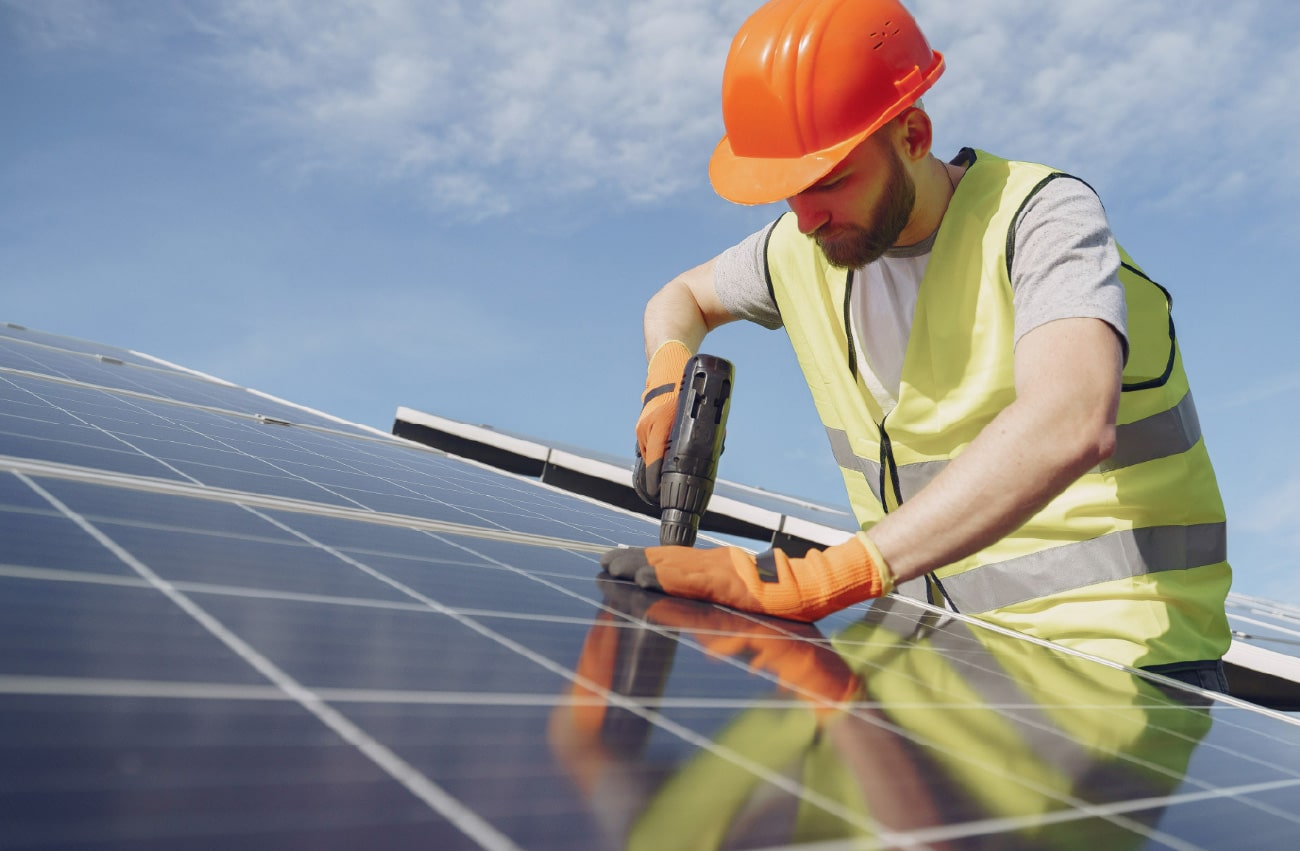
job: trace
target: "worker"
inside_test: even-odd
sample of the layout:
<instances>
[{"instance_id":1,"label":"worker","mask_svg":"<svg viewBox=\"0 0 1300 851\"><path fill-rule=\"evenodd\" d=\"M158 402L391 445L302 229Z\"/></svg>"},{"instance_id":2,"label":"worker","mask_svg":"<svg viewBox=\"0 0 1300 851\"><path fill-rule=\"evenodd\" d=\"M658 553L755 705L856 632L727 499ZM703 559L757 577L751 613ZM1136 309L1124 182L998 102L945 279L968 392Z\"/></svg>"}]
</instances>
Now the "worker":
<instances>
[{"instance_id":1,"label":"worker","mask_svg":"<svg viewBox=\"0 0 1300 851\"><path fill-rule=\"evenodd\" d=\"M709 331L737 318L786 329L824 425L861 529L846 542L796 558L776 548L755 556L741 548L619 548L601 558L608 573L666 593L807 622L895 590L1121 664L1143 667L1205 687L1226 691L1221 657L1231 641L1223 605L1230 583L1224 511L1175 338L1170 296L1115 242L1099 198L1085 182L1051 168L965 148L947 163L932 154L933 124L919 98L940 78L946 64L898 0L771 0L746 20L733 42L723 74L722 109L726 134L710 159L710 180L720 196L742 205L786 201L789 209L770 225L666 284L646 304L644 326L648 373L636 435L646 474L639 488L654 496L684 365Z\"/></svg>"}]
</instances>

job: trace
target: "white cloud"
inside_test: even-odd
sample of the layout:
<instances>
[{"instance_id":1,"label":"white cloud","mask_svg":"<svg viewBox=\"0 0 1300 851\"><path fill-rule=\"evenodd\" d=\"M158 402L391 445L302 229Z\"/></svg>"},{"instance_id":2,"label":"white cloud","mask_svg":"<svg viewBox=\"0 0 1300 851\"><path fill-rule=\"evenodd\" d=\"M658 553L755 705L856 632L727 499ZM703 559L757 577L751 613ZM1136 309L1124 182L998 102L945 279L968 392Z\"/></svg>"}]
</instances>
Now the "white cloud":
<instances>
[{"instance_id":1,"label":"white cloud","mask_svg":"<svg viewBox=\"0 0 1300 851\"><path fill-rule=\"evenodd\" d=\"M1185 200L1241 199L1253 193L1283 198L1300 195L1300 168L1275 154L1272 140L1294 137L1300 130L1300 111L1289 108L1288 95L1300 82L1300 18L1296 5L1244 0L1227 6L1202 0L1131 3L1126 0L1085 0L1048 4L1014 0L977 0L963 4L917 3L934 45L946 50L950 71L927 102L962 142L1039 159L1085 175L1104 175L1111 185L1123 185L1154 203L1174 209Z\"/></svg>"},{"instance_id":2,"label":"white cloud","mask_svg":"<svg viewBox=\"0 0 1300 851\"><path fill-rule=\"evenodd\" d=\"M703 178L703 161L721 129L716 104L720 70L732 30L743 16L743 3L716 3L704 8L690 0L652 0L630 4L560 0L513 0L428 4L416 0L249 3L229 2L213 23L220 63L251 95L258 120L274 128L285 147L280 158L308 168L339 167L416 181L431 202L473 218L598 188L640 200L657 200Z\"/></svg>"},{"instance_id":3,"label":"white cloud","mask_svg":"<svg viewBox=\"0 0 1300 851\"><path fill-rule=\"evenodd\" d=\"M651 203L705 183L707 158L721 131L718 98L721 69L731 37L756 0L440 0L213 0L167 17L147 3L64 0L20 6L31 38L47 45L122 44L185 29L191 66L215 68L234 126L274 138L273 165L307 174L322 168L405 184L433 205L474 219L597 192L609 199ZM1187 200L1293 199L1300 194L1300 159L1277 156L1275 143L1300 135L1300 111L1289 107L1300 78L1300 4L1245 0L1227 6L1207 0L1075 0L1060 4L1033 0L915 0L912 5L934 45L946 53L950 70L928 98L943 145L969 144L1052 163L1176 211Z\"/></svg>"}]
</instances>

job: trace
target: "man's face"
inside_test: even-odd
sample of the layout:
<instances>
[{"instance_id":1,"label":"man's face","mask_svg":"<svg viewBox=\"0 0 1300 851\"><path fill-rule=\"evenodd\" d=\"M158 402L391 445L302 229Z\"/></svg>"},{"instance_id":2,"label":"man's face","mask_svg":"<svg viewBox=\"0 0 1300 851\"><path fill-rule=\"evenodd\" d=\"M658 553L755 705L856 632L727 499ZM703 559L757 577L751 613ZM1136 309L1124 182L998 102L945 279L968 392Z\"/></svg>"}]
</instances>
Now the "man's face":
<instances>
[{"instance_id":1,"label":"man's face","mask_svg":"<svg viewBox=\"0 0 1300 851\"><path fill-rule=\"evenodd\" d=\"M875 261L889 248L894 246L909 220L915 203L915 186L896 151L880 145L876 151L862 150L850 155L842 168L838 168L825 179L788 202L800 219L800 229L813 237L831 264L840 268L855 269ZM883 170L883 186L880 175Z\"/></svg>"}]
</instances>

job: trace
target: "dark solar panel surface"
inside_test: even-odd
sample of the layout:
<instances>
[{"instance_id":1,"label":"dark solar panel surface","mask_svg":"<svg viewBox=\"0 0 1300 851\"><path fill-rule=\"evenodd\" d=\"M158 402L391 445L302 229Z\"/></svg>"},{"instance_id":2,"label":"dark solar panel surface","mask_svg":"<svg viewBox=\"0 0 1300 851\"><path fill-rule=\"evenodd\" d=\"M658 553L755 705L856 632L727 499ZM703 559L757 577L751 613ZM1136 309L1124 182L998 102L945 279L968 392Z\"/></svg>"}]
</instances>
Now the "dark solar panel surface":
<instances>
[{"instance_id":1,"label":"dark solar panel surface","mask_svg":"<svg viewBox=\"0 0 1300 851\"><path fill-rule=\"evenodd\" d=\"M1300 829L1300 727L1285 716L1177 688L895 599L838 613L811 627L750 617L598 579L597 554L612 543L652 544L658 530L647 520L170 368L119 350L8 328L0 344L0 848L645 848L898 847L1293 848Z\"/></svg>"}]
</instances>

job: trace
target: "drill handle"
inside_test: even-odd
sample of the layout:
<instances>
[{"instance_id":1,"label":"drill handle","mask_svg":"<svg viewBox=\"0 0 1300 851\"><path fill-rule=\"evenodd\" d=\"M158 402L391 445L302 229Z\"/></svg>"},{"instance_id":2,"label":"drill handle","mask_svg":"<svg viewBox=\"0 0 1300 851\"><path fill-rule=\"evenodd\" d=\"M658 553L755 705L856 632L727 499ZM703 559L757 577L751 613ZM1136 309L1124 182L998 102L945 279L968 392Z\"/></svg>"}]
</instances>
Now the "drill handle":
<instances>
[{"instance_id":1,"label":"drill handle","mask_svg":"<svg viewBox=\"0 0 1300 851\"><path fill-rule=\"evenodd\" d=\"M700 520L712 495L719 459L723 449L735 369L729 361L712 355L697 354L687 363L679 396L677 413L660 477L661 544L693 546Z\"/></svg>"}]
</instances>

